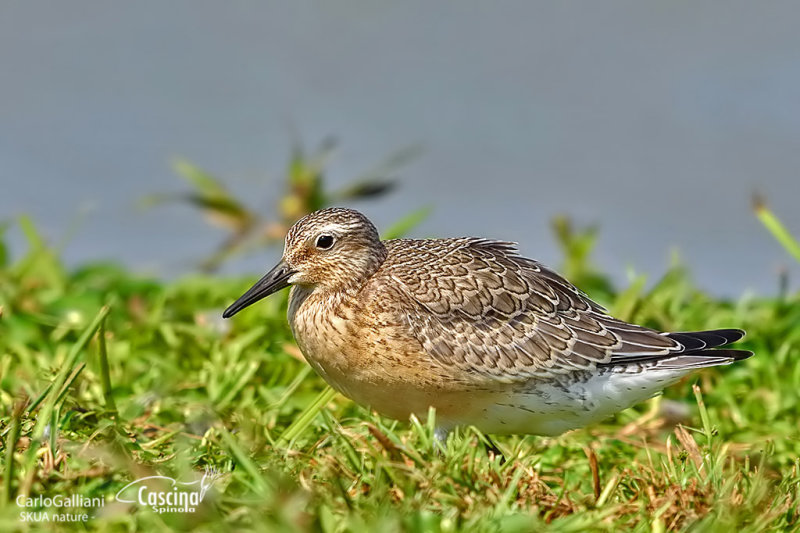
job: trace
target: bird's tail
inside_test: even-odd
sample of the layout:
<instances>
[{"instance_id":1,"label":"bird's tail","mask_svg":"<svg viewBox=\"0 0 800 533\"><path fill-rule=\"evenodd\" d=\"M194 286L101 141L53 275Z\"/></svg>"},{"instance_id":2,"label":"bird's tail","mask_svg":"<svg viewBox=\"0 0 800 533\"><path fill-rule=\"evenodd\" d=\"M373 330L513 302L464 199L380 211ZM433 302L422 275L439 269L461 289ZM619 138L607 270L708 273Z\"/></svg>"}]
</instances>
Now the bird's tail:
<instances>
[{"instance_id":1,"label":"bird's tail","mask_svg":"<svg viewBox=\"0 0 800 533\"><path fill-rule=\"evenodd\" d=\"M720 329L714 330L691 332L682 332L666 333L665 335L683 345L683 350L669 355L657 361L657 368L670 369L684 369L699 368L730 364L736 361L747 359L752 356L753 352L746 350L723 348L742 339L746 333L739 329Z\"/></svg>"}]
</instances>

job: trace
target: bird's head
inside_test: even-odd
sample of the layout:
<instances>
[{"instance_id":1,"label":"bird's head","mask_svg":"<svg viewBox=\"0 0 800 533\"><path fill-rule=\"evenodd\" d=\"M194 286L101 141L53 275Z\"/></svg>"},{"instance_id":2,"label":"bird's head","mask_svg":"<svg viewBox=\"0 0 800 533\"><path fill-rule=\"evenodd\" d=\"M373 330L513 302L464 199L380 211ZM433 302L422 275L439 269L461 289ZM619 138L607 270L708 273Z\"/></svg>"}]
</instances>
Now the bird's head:
<instances>
[{"instance_id":1,"label":"bird's head","mask_svg":"<svg viewBox=\"0 0 800 533\"><path fill-rule=\"evenodd\" d=\"M386 251L373 224L362 214L354 210L342 208L327 208L310 214L296 222L286 236L284 251L281 261L240 298L224 311L223 317L227 318L259 300L290 285L298 285L316 289L336 291L359 285L378 269L386 256Z\"/></svg>"}]
</instances>

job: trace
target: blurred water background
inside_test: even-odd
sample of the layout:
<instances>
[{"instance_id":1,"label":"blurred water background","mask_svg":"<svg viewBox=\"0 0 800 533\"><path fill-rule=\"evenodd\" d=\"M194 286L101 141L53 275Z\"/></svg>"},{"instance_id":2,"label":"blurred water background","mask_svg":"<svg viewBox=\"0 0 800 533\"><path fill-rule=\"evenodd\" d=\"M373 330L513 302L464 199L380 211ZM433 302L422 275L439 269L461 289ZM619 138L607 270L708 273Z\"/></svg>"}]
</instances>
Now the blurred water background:
<instances>
[{"instance_id":1,"label":"blurred water background","mask_svg":"<svg viewBox=\"0 0 800 533\"><path fill-rule=\"evenodd\" d=\"M183 189L169 163L179 155L223 177L232 189L267 214L283 192L283 175L293 141L301 140L311 147L332 134L341 141L326 178L335 186L346 182L397 149L412 145L424 148L419 157L396 172L400 188L382 200L355 204L382 227L424 204L434 211L414 232L415 236L477 235L518 241L525 254L555 265L561 258L548 224L553 214L566 213L580 223L602 225L596 260L622 284L630 267L655 279L667 269L671 250L678 249L700 286L732 297L748 290L775 293L779 268L789 268L794 288L800 271L756 221L749 207L753 191L760 191L793 232L800 232L800 4L789 2L593 2L269 2L151 1L102 3L79 0L68 2L7 2L0 6L0 220L28 212L52 240L68 239L63 253L70 264L113 258L147 274L177 276L217 245L223 234L206 226L191 209L179 205L141 212L135 200L150 193ZM227 264L223 272L262 272L280 251L272 250ZM17 252L24 246L17 231L10 236Z\"/></svg>"}]
</instances>

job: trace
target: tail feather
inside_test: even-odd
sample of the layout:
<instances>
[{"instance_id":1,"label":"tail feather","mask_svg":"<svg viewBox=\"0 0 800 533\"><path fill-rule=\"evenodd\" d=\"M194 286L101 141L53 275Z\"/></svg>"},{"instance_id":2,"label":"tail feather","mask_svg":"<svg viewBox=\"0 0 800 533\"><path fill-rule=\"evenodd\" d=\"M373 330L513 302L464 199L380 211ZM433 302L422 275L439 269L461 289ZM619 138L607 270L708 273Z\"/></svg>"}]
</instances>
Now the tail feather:
<instances>
[{"instance_id":1,"label":"tail feather","mask_svg":"<svg viewBox=\"0 0 800 533\"><path fill-rule=\"evenodd\" d=\"M751 357L754 353L745 350L722 348L744 338L745 332L739 329L720 329L714 330L691 332L680 332L664 333L663 335L679 343L680 347L667 354L650 354L635 356L612 357L610 365L624 365L650 363L654 368L665 369L688 369L722 365L728 364Z\"/></svg>"},{"instance_id":2,"label":"tail feather","mask_svg":"<svg viewBox=\"0 0 800 533\"><path fill-rule=\"evenodd\" d=\"M724 349L720 350L712 350L714 349L691 354L677 355L659 360L655 363L655 368L664 369L689 369L725 365L751 357L753 352L745 350Z\"/></svg>"}]
</instances>

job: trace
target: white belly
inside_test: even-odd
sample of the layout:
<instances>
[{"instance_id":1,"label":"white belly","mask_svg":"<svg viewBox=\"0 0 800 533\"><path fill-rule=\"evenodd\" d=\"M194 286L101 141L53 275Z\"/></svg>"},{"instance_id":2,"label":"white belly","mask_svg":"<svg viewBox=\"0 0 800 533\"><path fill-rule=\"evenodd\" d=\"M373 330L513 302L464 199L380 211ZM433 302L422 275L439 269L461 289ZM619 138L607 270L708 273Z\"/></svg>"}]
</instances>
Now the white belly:
<instances>
[{"instance_id":1,"label":"white belly","mask_svg":"<svg viewBox=\"0 0 800 533\"><path fill-rule=\"evenodd\" d=\"M481 410L473 409L467 418L459 420L442 420L442 425L447 428L459 425L473 425L484 432L492 434L521 434L556 435L606 419L613 414L650 398L689 372L688 370L659 370L633 371L605 369L595 374L578 374L582 379L570 380L570 376L565 376L558 381L536 381L496 395Z\"/></svg>"}]
</instances>

